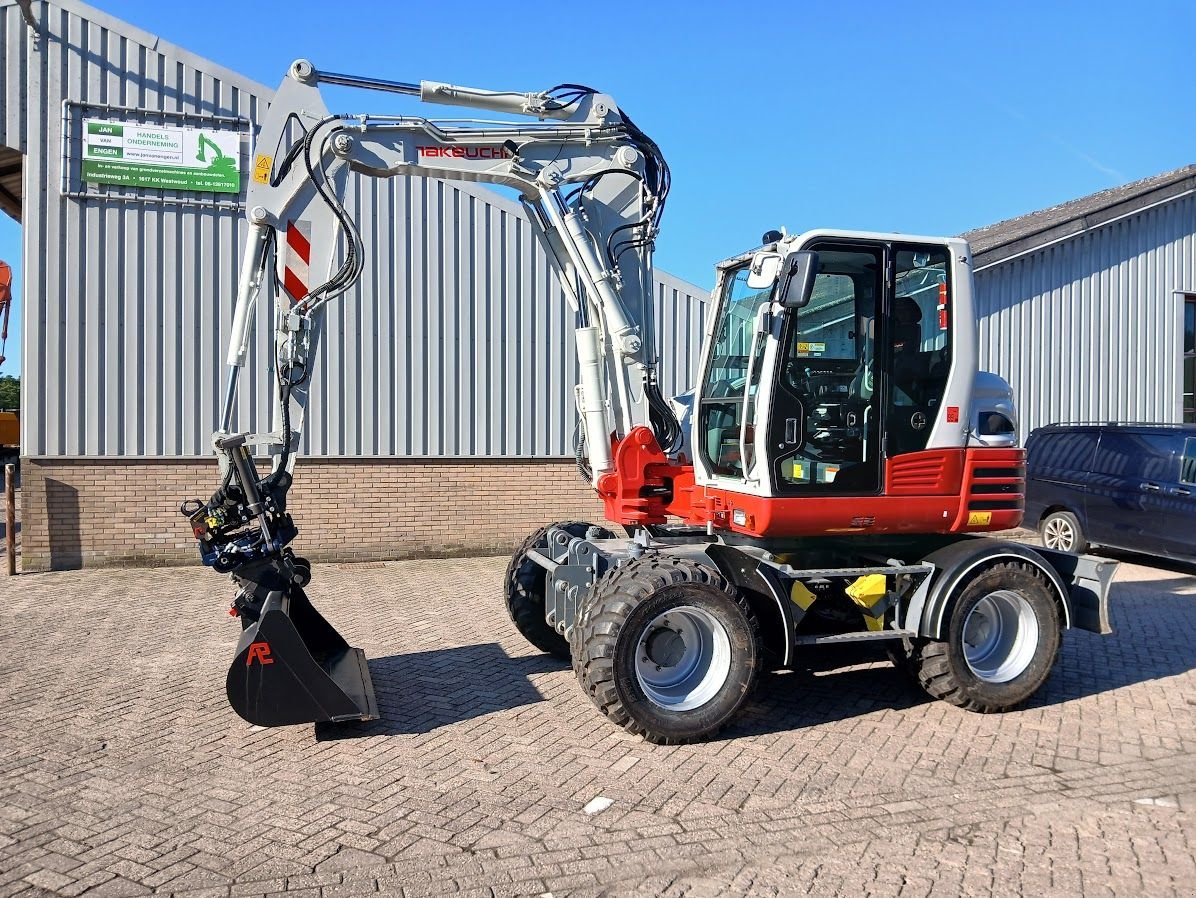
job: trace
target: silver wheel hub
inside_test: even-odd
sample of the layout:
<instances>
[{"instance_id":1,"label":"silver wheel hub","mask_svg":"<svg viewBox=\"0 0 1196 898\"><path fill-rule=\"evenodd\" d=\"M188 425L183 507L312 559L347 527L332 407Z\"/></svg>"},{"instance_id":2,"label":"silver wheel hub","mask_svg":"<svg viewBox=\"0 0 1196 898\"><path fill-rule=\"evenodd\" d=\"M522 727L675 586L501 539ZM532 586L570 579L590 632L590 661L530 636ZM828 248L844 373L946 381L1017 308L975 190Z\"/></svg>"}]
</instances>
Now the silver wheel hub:
<instances>
[{"instance_id":1,"label":"silver wheel hub","mask_svg":"<svg viewBox=\"0 0 1196 898\"><path fill-rule=\"evenodd\" d=\"M1046 523L1044 530L1044 542L1048 548L1069 550L1073 547L1075 539L1074 529L1066 519L1056 517Z\"/></svg>"},{"instance_id":2,"label":"silver wheel hub","mask_svg":"<svg viewBox=\"0 0 1196 898\"><path fill-rule=\"evenodd\" d=\"M1037 650L1039 639L1039 624L1033 608L1025 597L1013 590L999 590L984 596L969 612L963 624L964 657L969 667L978 678L988 683L1003 683L1013 680L1028 668Z\"/></svg>"},{"instance_id":3,"label":"silver wheel hub","mask_svg":"<svg viewBox=\"0 0 1196 898\"><path fill-rule=\"evenodd\" d=\"M712 700L729 678L731 666L730 641L726 629L712 614L695 606L680 606L655 616L642 631L636 647L635 672L638 684L648 699L661 708L673 711L687 711L701 706Z\"/></svg>"}]
</instances>

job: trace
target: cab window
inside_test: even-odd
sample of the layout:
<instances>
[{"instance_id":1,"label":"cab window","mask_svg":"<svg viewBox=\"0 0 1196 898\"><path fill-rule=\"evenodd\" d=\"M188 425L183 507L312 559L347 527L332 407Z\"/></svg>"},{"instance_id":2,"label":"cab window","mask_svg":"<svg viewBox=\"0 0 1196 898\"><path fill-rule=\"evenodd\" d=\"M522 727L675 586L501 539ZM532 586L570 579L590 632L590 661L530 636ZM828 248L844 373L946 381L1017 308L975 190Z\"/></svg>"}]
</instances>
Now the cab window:
<instances>
[{"instance_id":1,"label":"cab window","mask_svg":"<svg viewBox=\"0 0 1196 898\"><path fill-rule=\"evenodd\" d=\"M750 268L746 264L727 274L722 293L714 347L703 383L699 425L701 437L699 448L714 474L728 476L743 476L743 461L740 457L740 439L751 359L750 355L757 315L761 306L769 300L771 289L755 290L746 285Z\"/></svg>"},{"instance_id":2,"label":"cab window","mask_svg":"<svg viewBox=\"0 0 1196 898\"><path fill-rule=\"evenodd\" d=\"M950 325L951 321L949 259L944 247L896 247L894 254L894 288L889 329L891 389L889 403L890 426L889 455L925 449L930 432L930 423L937 418L945 391L951 360Z\"/></svg>"}]
</instances>

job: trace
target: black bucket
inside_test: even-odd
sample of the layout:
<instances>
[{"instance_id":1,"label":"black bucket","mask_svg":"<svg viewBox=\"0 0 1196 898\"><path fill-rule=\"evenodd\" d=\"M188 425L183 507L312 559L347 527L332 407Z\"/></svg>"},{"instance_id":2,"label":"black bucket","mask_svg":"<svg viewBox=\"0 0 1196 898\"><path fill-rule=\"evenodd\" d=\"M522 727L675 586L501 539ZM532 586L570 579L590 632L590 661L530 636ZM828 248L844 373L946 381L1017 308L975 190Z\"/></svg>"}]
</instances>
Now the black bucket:
<instances>
[{"instance_id":1,"label":"black bucket","mask_svg":"<svg viewBox=\"0 0 1196 898\"><path fill-rule=\"evenodd\" d=\"M319 614L299 587L292 587L287 593L271 592L263 604L260 620L244 630L227 677L227 695L232 708L249 723L267 727L307 723L371 720L379 716L364 650L349 646L337 631Z\"/></svg>"}]
</instances>

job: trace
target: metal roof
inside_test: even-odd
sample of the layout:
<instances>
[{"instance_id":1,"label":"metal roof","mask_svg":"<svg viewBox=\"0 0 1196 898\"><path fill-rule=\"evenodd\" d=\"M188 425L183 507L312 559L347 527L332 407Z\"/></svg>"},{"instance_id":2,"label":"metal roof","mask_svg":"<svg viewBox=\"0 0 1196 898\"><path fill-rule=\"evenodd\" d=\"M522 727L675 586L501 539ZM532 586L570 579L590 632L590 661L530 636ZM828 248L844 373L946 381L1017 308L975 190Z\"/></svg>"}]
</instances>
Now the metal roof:
<instances>
[{"instance_id":1,"label":"metal roof","mask_svg":"<svg viewBox=\"0 0 1196 898\"><path fill-rule=\"evenodd\" d=\"M974 266L979 269L1085 232L1138 211L1196 191L1196 165L1188 165L1181 168L1100 192L968 232L963 235L972 246Z\"/></svg>"}]
</instances>

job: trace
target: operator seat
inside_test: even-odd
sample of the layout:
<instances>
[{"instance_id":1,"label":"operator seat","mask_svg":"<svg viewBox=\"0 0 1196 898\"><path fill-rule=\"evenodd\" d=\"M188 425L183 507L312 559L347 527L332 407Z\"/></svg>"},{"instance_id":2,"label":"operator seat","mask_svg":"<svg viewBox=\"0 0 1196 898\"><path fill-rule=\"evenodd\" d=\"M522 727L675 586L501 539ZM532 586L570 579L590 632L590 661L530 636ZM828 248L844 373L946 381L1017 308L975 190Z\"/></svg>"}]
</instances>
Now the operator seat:
<instances>
[{"instance_id":1,"label":"operator seat","mask_svg":"<svg viewBox=\"0 0 1196 898\"><path fill-rule=\"evenodd\" d=\"M891 344L893 349L892 378L897 392L893 399L896 405L920 404L924 385L931 372L931 353L921 352L921 329L922 311L915 300L908 296L899 296L894 299L891 330Z\"/></svg>"},{"instance_id":2,"label":"operator seat","mask_svg":"<svg viewBox=\"0 0 1196 898\"><path fill-rule=\"evenodd\" d=\"M922 311L915 300L907 295L894 298L888 332L892 355L890 374L892 389L891 403L895 407L920 406L924 388L931 374L933 353L921 351L922 334L921 329ZM844 466L834 480L836 486L847 491L866 491L876 487L875 448L870 448L868 457L858 463ZM899 454L912 444L903 431L903 415L897 414L890 421L889 446L891 454ZM872 365L862 363L852 387L853 393L869 402L873 399ZM869 337L875 329L870 325ZM876 447L874 440L869 447Z\"/></svg>"}]
</instances>

